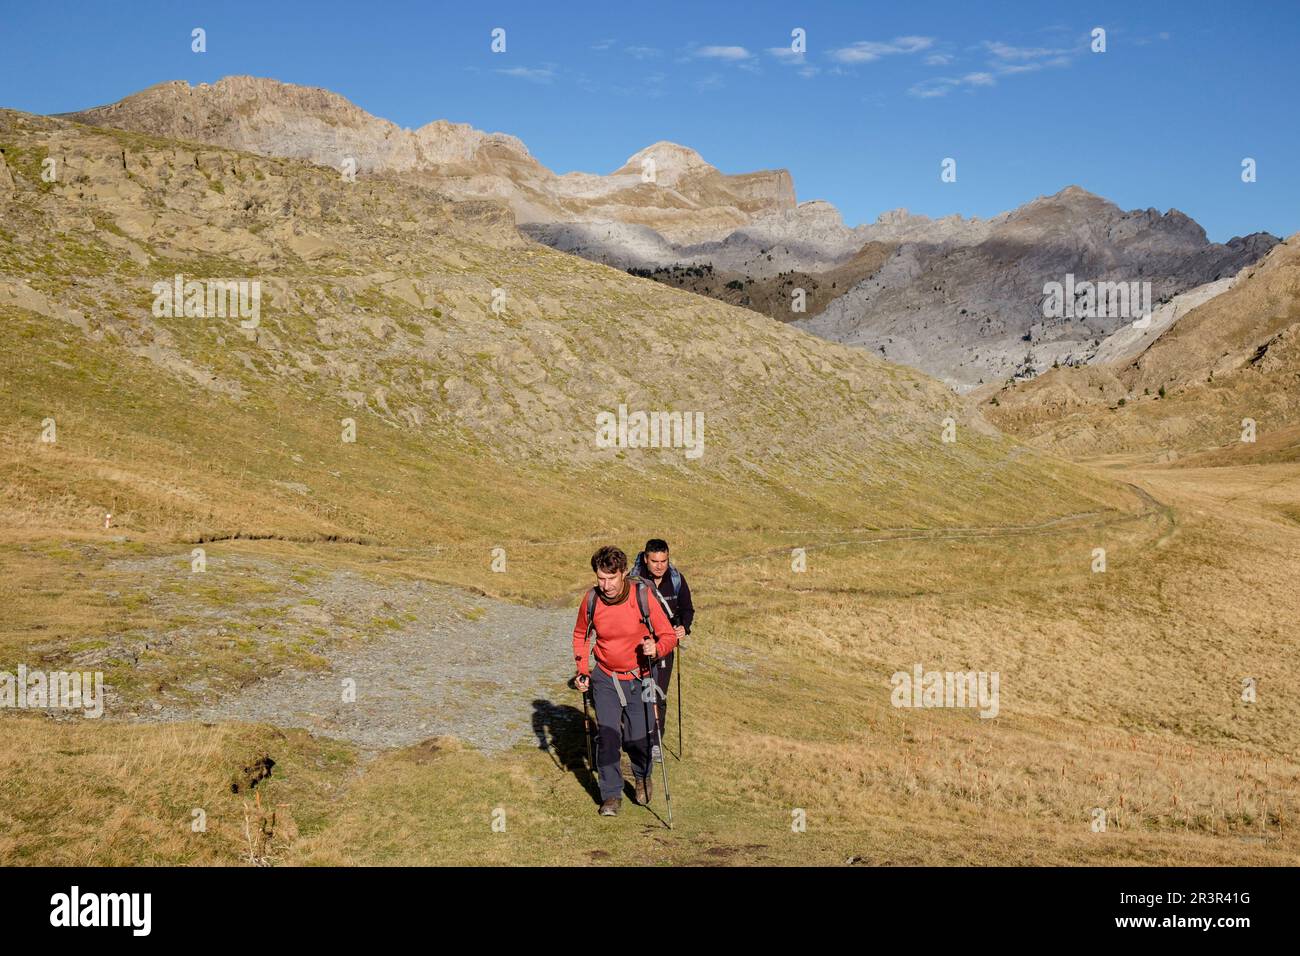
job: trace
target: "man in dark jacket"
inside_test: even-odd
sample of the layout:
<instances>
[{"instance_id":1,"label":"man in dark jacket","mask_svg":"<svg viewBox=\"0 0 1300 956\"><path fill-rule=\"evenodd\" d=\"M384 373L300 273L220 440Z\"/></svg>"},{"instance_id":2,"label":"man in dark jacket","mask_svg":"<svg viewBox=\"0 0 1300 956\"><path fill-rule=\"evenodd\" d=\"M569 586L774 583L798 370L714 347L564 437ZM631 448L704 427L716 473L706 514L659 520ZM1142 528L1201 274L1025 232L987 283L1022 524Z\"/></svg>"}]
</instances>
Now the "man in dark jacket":
<instances>
[{"instance_id":1,"label":"man in dark jacket","mask_svg":"<svg viewBox=\"0 0 1300 956\"><path fill-rule=\"evenodd\" d=\"M647 541L643 550L635 559L632 575L652 582L673 626L678 645L684 647L683 638L690 633L695 614L690 592L685 578L670 561L668 543L662 539L654 538ZM667 702L675 654L674 650L657 660L654 672L656 681L662 692L658 706L658 714L661 728L666 726ZM657 745L654 749L654 759L663 760Z\"/></svg>"}]
</instances>

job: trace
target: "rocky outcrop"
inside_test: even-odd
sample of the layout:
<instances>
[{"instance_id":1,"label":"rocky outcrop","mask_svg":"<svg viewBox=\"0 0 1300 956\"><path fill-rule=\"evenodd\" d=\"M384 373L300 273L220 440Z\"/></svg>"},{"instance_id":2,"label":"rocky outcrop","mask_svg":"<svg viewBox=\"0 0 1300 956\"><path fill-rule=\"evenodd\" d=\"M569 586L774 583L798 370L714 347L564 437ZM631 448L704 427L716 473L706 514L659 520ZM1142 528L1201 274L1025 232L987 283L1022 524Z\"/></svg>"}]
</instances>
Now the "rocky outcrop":
<instances>
[{"instance_id":1,"label":"rocky outcrop","mask_svg":"<svg viewBox=\"0 0 1300 956\"><path fill-rule=\"evenodd\" d=\"M439 120L410 131L368 113L334 92L248 76L233 76L212 84L162 83L113 104L64 115L76 121L280 157L296 158L360 174L401 174L430 179L440 191L456 199L492 199L506 201L520 223L615 221L652 227L672 242L697 242L719 238L756 217L795 206L793 183L786 170L727 175L710 165L695 150L663 141L637 152L611 174L570 173L559 177L536 160L518 138Z\"/></svg>"},{"instance_id":2,"label":"rocky outcrop","mask_svg":"<svg viewBox=\"0 0 1300 956\"><path fill-rule=\"evenodd\" d=\"M3 151L0 151L0 196L7 196L12 195L14 188L14 182L13 177L8 168Z\"/></svg>"},{"instance_id":3,"label":"rocky outcrop","mask_svg":"<svg viewBox=\"0 0 1300 956\"><path fill-rule=\"evenodd\" d=\"M341 169L347 159L355 160L357 172L408 171L436 166L473 166L485 151L484 165L490 164L494 146L497 159L509 158L536 165L523 143L511 135L482 132L464 124L435 121L413 132L365 112L340 95L324 89L306 87L247 76L231 76L212 84L174 81L156 85L116 103L63 116L82 123L132 130L166 138L216 145L266 155L301 159Z\"/></svg>"},{"instance_id":4,"label":"rocky outcrop","mask_svg":"<svg viewBox=\"0 0 1300 956\"><path fill-rule=\"evenodd\" d=\"M1149 321L1125 324L1105 339L1089 359L1094 364L1119 363L1136 357L1178 320L1192 310L1229 290L1238 278L1234 275L1199 286L1176 296L1154 309Z\"/></svg>"},{"instance_id":5,"label":"rocky outcrop","mask_svg":"<svg viewBox=\"0 0 1300 956\"><path fill-rule=\"evenodd\" d=\"M929 371L963 392L984 384L1031 376L1055 365L1089 363L1105 338L1142 317L1136 302L1118 309L1077 301L1066 314L1054 315L1047 300L1049 283L1146 283L1152 309L1183 292L1232 275L1260 258L1279 240L1264 233L1234 239L1225 244L1210 243L1199 225L1176 209L1163 214L1153 209L1127 211L1074 185L987 221L923 220L892 213L871 228L902 243L880 271L862 281L817 317L799 322L807 330L834 340L865 347L881 356Z\"/></svg>"},{"instance_id":6,"label":"rocky outcrop","mask_svg":"<svg viewBox=\"0 0 1300 956\"><path fill-rule=\"evenodd\" d=\"M1036 444L1070 454L1155 454L1168 460L1209 449L1236 448L1248 457L1257 449L1266 456L1285 451L1283 437L1290 434L1292 460L1300 414L1300 234L1274 246L1267 256L1236 275L1195 289L1157 310L1148 334L1137 340L1120 331L1103 343L1092 366L1052 369L1031 381L1019 382L972 396L1003 427ZM1166 309L1176 313L1174 317L1160 315ZM1236 459L1233 452L1222 463Z\"/></svg>"}]
</instances>

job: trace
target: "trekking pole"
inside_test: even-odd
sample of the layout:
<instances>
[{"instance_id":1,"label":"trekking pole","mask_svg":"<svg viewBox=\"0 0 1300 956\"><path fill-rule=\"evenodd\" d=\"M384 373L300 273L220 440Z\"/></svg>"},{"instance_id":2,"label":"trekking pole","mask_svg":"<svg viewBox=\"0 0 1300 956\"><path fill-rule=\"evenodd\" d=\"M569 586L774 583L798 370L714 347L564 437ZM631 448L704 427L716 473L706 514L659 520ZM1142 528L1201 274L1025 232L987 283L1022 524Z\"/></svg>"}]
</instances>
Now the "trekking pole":
<instances>
[{"instance_id":1,"label":"trekking pole","mask_svg":"<svg viewBox=\"0 0 1300 956\"><path fill-rule=\"evenodd\" d=\"M658 716L658 703L653 692L659 689L651 669L650 676L644 679L651 689L648 705L647 721L653 717L656 742L659 745L661 756L663 752L663 745ZM668 813L667 828L672 829L672 819L671 798L669 786L666 760L660 759L664 785L664 794ZM651 774L653 771L653 758L651 764ZM645 694L643 690L643 702L645 699Z\"/></svg>"},{"instance_id":2,"label":"trekking pole","mask_svg":"<svg viewBox=\"0 0 1300 956\"><path fill-rule=\"evenodd\" d=\"M589 766L594 774L596 771L596 766L592 730L588 707L589 691L584 691L582 695L584 708L584 733L587 743L587 749L589 761Z\"/></svg>"},{"instance_id":3,"label":"trekking pole","mask_svg":"<svg viewBox=\"0 0 1300 956\"><path fill-rule=\"evenodd\" d=\"M676 651L678 679L677 684L677 697L678 707L677 711L679 738L679 747L678 760L682 759L684 752L683 721L682 712L682 695L683 663L682 648L679 643Z\"/></svg>"}]
</instances>

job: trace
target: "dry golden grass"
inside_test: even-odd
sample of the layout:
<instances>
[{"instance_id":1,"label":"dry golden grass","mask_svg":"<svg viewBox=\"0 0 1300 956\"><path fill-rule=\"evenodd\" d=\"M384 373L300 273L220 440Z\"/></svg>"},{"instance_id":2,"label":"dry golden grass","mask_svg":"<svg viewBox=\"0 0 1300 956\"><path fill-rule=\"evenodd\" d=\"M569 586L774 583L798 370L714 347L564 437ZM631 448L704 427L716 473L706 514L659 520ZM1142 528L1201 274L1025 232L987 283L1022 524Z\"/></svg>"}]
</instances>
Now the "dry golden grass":
<instances>
[{"instance_id":1,"label":"dry golden grass","mask_svg":"<svg viewBox=\"0 0 1300 956\"><path fill-rule=\"evenodd\" d=\"M347 749L331 742L313 741L304 732L226 725L96 725L89 721L58 721L25 715L6 718L0 757L0 859L6 864L102 866L119 865L207 865L247 862L246 815L259 816L259 809L276 812L278 833L260 845L275 863L293 838L317 827L354 762ZM274 798L259 799L258 790L233 793L230 786L242 769L267 752L277 755Z\"/></svg>"},{"instance_id":2,"label":"dry golden grass","mask_svg":"<svg viewBox=\"0 0 1300 956\"><path fill-rule=\"evenodd\" d=\"M21 732L4 736L6 779L29 781L4 801L26 827L11 827L3 858L14 863L78 859L123 863L168 859L237 862L246 852L236 816L196 855L186 832L162 834L190 803L216 791L259 746L287 767L315 767L264 782L268 803L289 803L298 837L272 854L270 862L307 863L842 863L852 857L871 864L1002 863L1295 864L1299 857L1300 763L1293 757L1300 733L1294 636L1300 525L1286 512L1300 504L1300 467L1281 465L1187 471L1128 467L1112 472L1145 488L1158 503L1137 516L1103 515L1021 534L875 540L823 545L792 535L787 545L808 547L808 572L791 573L787 547L768 542L769 554L695 562L681 553L702 607L701 630L686 651L687 760L670 763L677 829L646 831L655 819L629 804L615 821L600 821L578 775L531 745L492 760L448 741L386 754L354 772L345 750L295 733L269 741L271 731L24 721ZM1000 716L982 721L970 711L894 709L888 676L918 662L936 670L996 670L1001 674ZM561 757L582 748L574 725L558 728ZM180 800L165 783L169 761L190 789ZM1258 702L1241 702L1240 680L1258 678ZM1093 547L1107 548L1107 572L1091 572ZM793 810L807 812L808 832L791 832ZM58 806L76 791L73 807L43 818L39 807ZM1106 811L1107 832L1092 832L1094 807ZM60 750L85 751L72 766L56 759ZM556 687L556 704L579 704L572 692ZM505 812L506 832L491 829L493 811ZM108 788L83 785L97 774L113 782ZM341 755L331 767L320 762L327 747ZM118 835L101 846L102 827Z\"/></svg>"}]
</instances>

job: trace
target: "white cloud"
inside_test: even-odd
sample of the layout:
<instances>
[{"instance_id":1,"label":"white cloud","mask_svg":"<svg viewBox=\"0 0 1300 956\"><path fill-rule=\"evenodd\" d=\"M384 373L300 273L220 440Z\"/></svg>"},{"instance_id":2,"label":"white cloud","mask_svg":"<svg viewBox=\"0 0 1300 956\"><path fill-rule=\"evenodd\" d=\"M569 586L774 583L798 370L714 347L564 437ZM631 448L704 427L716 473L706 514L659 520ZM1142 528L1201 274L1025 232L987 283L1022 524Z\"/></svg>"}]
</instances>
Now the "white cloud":
<instances>
[{"instance_id":1,"label":"white cloud","mask_svg":"<svg viewBox=\"0 0 1300 956\"><path fill-rule=\"evenodd\" d=\"M1019 47L999 41L985 41L982 46L994 56L988 65L999 75L1009 75L1036 72L1046 67L1059 67L1069 65L1072 61L1072 55L1079 51L1062 48L1036 47Z\"/></svg>"},{"instance_id":2,"label":"white cloud","mask_svg":"<svg viewBox=\"0 0 1300 956\"><path fill-rule=\"evenodd\" d=\"M924 61L926 65L935 66L942 66L951 63L954 58L952 55L943 53L935 53L926 57Z\"/></svg>"},{"instance_id":3,"label":"white cloud","mask_svg":"<svg viewBox=\"0 0 1300 956\"><path fill-rule=\"evenodd\" d=\"M738 46L705 46L695 52L695 56L720 59L731 61L748 60L752 55L746 48Z\"/></svg>"},{"instance_id":4,"label":"white cloud","mask_svg":"<svg viewBox=\"0 0 1300 956\"><path fill-rule=\"evenodd\" d=\"M1139 37L1131 41L1138 46L1143 46L1150 45L1157 41L1168 41L1170 38L1170 33L1162 31L1154 37Z\"/></svg>"},{"instance_id":5,"label":"white cloud","mask_svg":"<svg viewBox=\"0 0 1300 956\"><path fill-rule=\"evenodd\" d=\"M1035 72L1046 67L1062 67L1067 66L1073 61L1067 56L1060 56L1038 62L1017 64L995 61L991 64L998 74L1009 75L1018 73Z\"/></svg>"},{"instance_id":6,"label":"white cloud","mask_svg":"<svg viewBox=\"0 0 1300 956\"><path fill-rule=\"evenodd\" d=\"M964 86L968 87L991 86L996 85L995 77L991 73L985 72L972 72L960 77L949 77L929 79L916 84L908 90L910 95L920 98L933 98L945 96L954 90Z\"/></svg>"},{"instance_id":7,"label":"white cloud","mask_svg":"<svg viewBox=\"0 0 1300 956\"><path fill-rule=\"evenodd\" d=\"M829 55L838 62L851 64L872 62L886 55L918 53L933 46L933 38L914 36L903 36L886 42L876 41L858 41L846 47L832 50Z\"/></svg>"},{"instance_id":8,"label":"white cloud","mask_svg":"<svg viewBox=\"0 0 1300 956\"><path fill-rule=\"evenodd\" d=\"M1000 41L984 41L981 46L992 55L987 70L967 73L961 76L937 77L922 81L912 86L908 91L910 95L921 98L934 98L946 96L955 89L996 86L998 77L1037 72L1047 67L1060 67L1070 65L1073 50L1051 47L1020 47ZM941 59L944 54L934 54L926 59L934 65L946 64L953 58Z\"/></svg>"},{"instance_id":9,"label":"white cloud","mask_svg":"<svg viewBox=\"0 0 1300 956\"><path fill-rule=\"evenodd\" d=\"M910 95L920 98L930 98L946 96L957 81L948 77L947 79L928 80L914 85L907 91Z\"/></svg>"},{"instance_id":10,"label":"white cloud","mask_svg":"<svg viewBox=\"0 0 1300 956\"><path fill-rule=\"evenodd\" d=\"M785 65L801 65L805 63L805 56L802 52L797 52L788 47L768 48L766 52Z\"/></svg>"},{"instance_id":11,"label":"white cloud","mask_svg":"<svg viewBox=\"0 0 1300 956\"><path fill-rule=\"evenodd\" d=\"M819 68L808 65L804 52L798 52L787 46L782 47L767 48L765 52L777 60L782 66L795 67L799 76L809 80L820 72ZM753 72L758 72L757 67L752 67Z\"/></svg>"},{"instance_id":12,"label":"white cloud","mask_svg":"<svg viewBox=\"0 0 1300 956\"><path fill-rule=\"evenodd\" d=\"M1044 67L1054 67L1070 65L1072 55L1079 51L1063 48L1031 47L1018 47L998 41L984 41L984 47L995 57L989 64L998 74L1009 74L1034 72Z\"/></svg>"},{"instance_id":13,"label":"white cloud","mask_svg":"<svg viewBox=\"0 0 1300 956\"><path fill-rule=\"evenodd\" d=\"M1027 63L1025 64L998 64L996 67L999 73L1006 75L1028 72L1034 72L1042 69L1043 63Z\"/></svg>"},{"instance_id":14,"label":"white cloud","mask_svg":"<svg viewBox=\"0 0 1300 956\"><path fill-rule=\"evenodd\" d=\"M554 71L549 69L533 69L522 67L514 67L506 69L499 69L495 71L503 75L538 83L550 83L554 76Z\"/></svg>"},{"instance_id":15,"label":"white cloud","mask_svg":"<svg viewBox=\"0 0 1300 956\"><path fill-rule=\"evenodd\" d=\"M1034 60L1066 54L1072 51L1064 49L1033 47L1018 47L999 41L985 41L984 46L997 58L1003 60Z\"/></svg>"}]
</instances>

